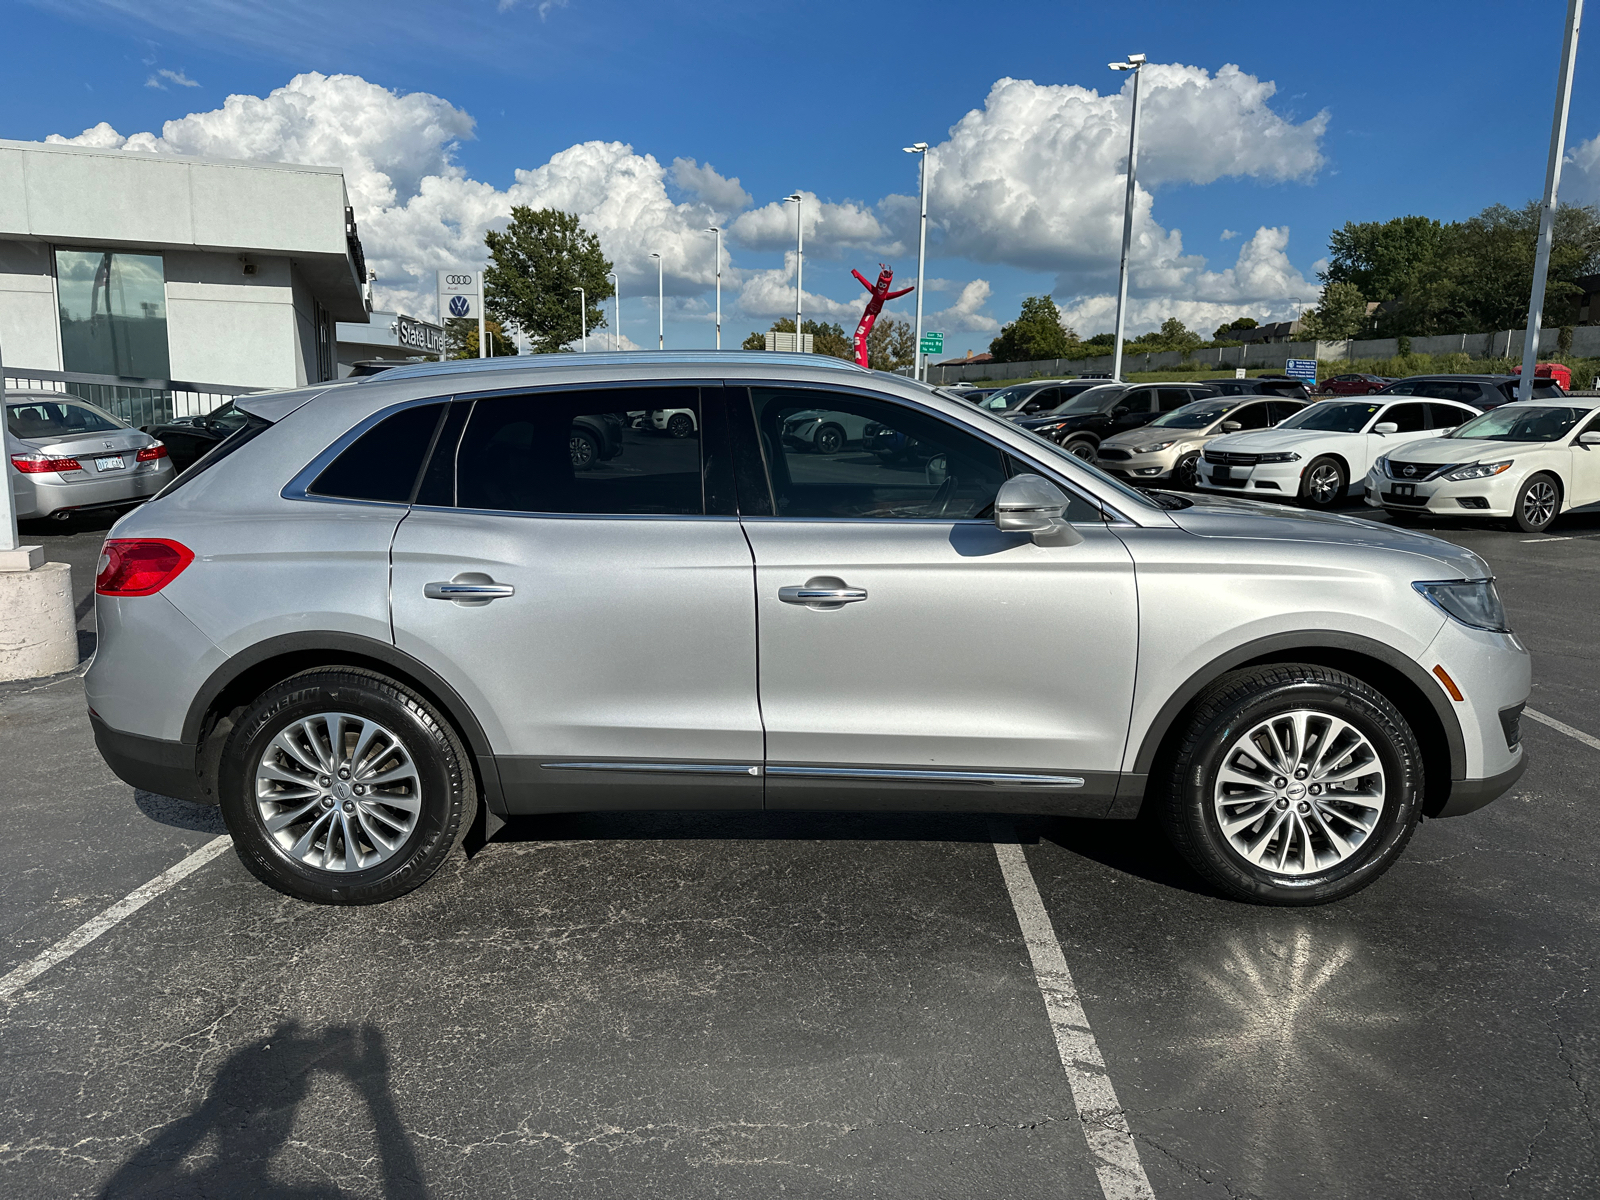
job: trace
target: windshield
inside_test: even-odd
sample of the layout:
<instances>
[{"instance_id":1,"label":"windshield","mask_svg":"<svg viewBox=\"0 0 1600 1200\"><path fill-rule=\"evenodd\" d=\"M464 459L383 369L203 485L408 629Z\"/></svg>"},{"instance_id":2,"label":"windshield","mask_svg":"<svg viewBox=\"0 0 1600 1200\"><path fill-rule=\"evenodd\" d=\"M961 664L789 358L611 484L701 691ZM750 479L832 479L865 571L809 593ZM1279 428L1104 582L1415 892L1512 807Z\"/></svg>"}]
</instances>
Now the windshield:
<instances>
[{"instance_id":1,"label":"windshield","mask_svg":"<svg viewBox=\"0 0 1600 1200\"><path fill-rule=\"evenodd\" d=\"M205 421L212 426L231 433L244 426L247 418L245 413L236 408L233 401L228 401L205 416Z\"/></svg>"},{"instance_id":2,"label":"windshield","mask_svg":"<svg viewBox=\"0 0 1600 1200\"><path fill-rule=\"evenodd\" d=\"M124 428L106 416L82 405L49 401L32 401L23 403L11 402L6 407L7 428L13 437L33 439L88 433L109 432Z\"/></svg>"},{"instance_id":3,"label":"windshield","mask_svg":"<svg viewBox=\"0 0 1600 1200\"><path fill-rule=\"evenodd\" d=\"M1483 439L1528 442L1545 442L1557 440L1567 434L1590 410L1558 406L1512 405L1498 408L1466 422L1445 436L1460 439Z\"/></svg>"},{"instance_id":4,"label":"windshield","mask_svg":"<svg viewBox=\"0 0 1600 1200\"><path fill-rule=\"evenodd\" d=\"M1189 429L1200 429L1208 426L1239 405L1240 401L1218 401L1213 398L1189 403L1161 416L1149 424L1158 427Z\"/></svg>"},{"instance_id":5,"label":"windshield","mask_svg":"<svg viewBox=\"0 0 1600 1200\"><path fill-rule=\"evenodd\" d=\"M1049 415L1054 416L1077 413L1093 412L1100 409L1108 402L1118 397L1126 390L1122 385L1112 384L1104 384L1091 387L1053 410Z\"/></svg>"},{"instance_id":6,"label":"windshield","mask_svg":"<svg viewBox=\"0 0 1600 1200\"><path fill-rule=\"evenodd\" d=\"M1092 464L1067 452L1063 447L1022 426L979 408L978 412L1013 432L1022 434L1030 440L1037 455L1046 462L1053 463L1064 459L1088 471L1102 484L1130 503L1146 509L1160 510L1163 506L1151 497L1108 474Z\"/></svg>"},{"instance_id":7,"label":"windshield","mask_svg":"<svg viewBox=\"0 0 1600 1200\"><path fill-rule=\"evenodd\" d=\"M1277 429L1302 429L1319 431L1353 433L1362 431L1369 419L1383 406L1378 404L1347 402L1322 402L1304 409L1279 423Z\"/></svg>"},{"instance_id":8,"label":"windshield","mask_svg":"<svg viewBox=\"0 0 1600 1200\"><path fill-rule=\"evenodd\" d=\"M996 392L982 401L979 407L991 412L1002 412L1021 405L1036 388L1032 385L1014 385Z\"/></svg>"}]
</instances>

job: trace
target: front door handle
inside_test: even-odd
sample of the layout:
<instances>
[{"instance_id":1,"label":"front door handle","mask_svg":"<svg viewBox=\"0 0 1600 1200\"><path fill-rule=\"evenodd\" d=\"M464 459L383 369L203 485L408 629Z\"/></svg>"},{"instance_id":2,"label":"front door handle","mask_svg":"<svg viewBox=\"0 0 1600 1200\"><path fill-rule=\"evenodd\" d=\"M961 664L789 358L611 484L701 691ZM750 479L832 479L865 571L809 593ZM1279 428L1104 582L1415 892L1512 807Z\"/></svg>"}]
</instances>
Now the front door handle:
<instances>
[{"instance_id":1,"label":"front door handle","mask_svg":"<svg viewBox=\"0 0 1600 1200\"><path fill-rule=\"evenodd\" d=\"M780 587L778 595L781 602L796 604L801 604L814 609L835 609L847 604L867 600L868 592L864 589L851 587L836 577L813 577L804 584Z\"/></svg>"},{"instance_id":2,"label":"front door handle","mask_svg":"<svg viewBox=\"0 0 1600 1200\"><path fill-rule=\"evenodd\" d=\"M514 585L497 583L488 575L476 572L460 573L450 581L426 583L424 587L425 598L452 601L461 606L482 606L496 599L513 596L515 592Z\"/></svg>"}]
</instances>

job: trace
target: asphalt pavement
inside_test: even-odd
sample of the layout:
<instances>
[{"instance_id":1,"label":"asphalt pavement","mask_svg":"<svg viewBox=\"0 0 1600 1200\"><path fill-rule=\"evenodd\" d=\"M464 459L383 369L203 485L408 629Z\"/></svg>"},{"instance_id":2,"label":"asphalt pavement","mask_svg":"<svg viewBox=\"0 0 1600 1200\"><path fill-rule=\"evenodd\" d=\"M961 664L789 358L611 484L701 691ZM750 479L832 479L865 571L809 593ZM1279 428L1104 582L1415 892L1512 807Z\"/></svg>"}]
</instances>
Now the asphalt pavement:
<instances>
[{"instance_id":1,"label":"asphalt pavement","mask_svg":"<svg viewBox=\"0 0 1600 1200\"><path fill-rule=\"evenodd\" d=\"M1473 816L1425 823L1390 874L1346 902L1309 910L1267 910L1216 899L1140 824L1026 819L1012 826L1071 978L1043 994L992 823L953 815L599 814L518 822L471 860L456 856L426 888L385 906L349 910L306 906L265 889L223 852L0 1002L0 1196L525 1197L1133 1197L1138 1183L1098 1176L1072 1090L1099 1067L1061 1060L1062 1037L1096 1046L1154 1197L1590 1197L1600 1192L1593 1086L1600 1016L1595 985L1600 749L1530 718L1523 727L1533 764L1513 793ZM112 777L93 749L78 676L0 687L0 794L9 833L0 848L0 977L222 834L216 811L135 792ZM1600 518L1568 518L1546 537L1441 525L1431 530L1485 555L1536 665L1532 709L1600 738ZM88 594L106 518L27 528ZM1068 984L1090 1030L1051 1028ZM92 606L83 605L82 653L93 652Z\"/></svg>"}]
</instances>

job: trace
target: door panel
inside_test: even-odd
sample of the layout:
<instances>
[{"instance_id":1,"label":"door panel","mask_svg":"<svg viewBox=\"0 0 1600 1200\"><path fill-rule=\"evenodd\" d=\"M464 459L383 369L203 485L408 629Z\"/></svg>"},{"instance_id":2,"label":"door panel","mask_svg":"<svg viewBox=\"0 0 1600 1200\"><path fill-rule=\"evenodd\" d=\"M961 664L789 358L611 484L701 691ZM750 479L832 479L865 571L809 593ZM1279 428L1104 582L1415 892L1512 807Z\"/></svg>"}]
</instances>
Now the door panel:
<instances>
[{"instance_id":1,"label":"door panel","mask_svg":"<svg viewBox=\"0 0 1600 1200\"><path fill-rule=\"evenodd\" d=\"M1076 547L1046 548L984 522L894 521L796 521L765 519L745 522L756 560L762 710L767 732L767 807L990 807L1039 811L1103 811L1123 753L1131 701L1138 618L1130 556L1116 536L1104 527L1079 527L1086 540ZM989 772L1065 772L1084 781L1063 791L1008 787L1003 781L953 793L935 781L871 781L784 776L783 767L797 765ZM779 589L830 577L868 596L833 609L784 602Z\"/></svg>"}]
</instances>

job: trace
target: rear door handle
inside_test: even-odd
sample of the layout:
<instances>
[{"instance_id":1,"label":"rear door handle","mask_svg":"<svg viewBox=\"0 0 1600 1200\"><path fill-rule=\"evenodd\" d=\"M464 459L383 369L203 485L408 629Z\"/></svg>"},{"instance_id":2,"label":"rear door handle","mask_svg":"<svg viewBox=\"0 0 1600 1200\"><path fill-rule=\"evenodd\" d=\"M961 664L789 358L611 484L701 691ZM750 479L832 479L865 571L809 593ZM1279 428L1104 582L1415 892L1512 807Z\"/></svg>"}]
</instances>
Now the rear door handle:
<instances>
[{"instance_id":1,"label":"rear door handle","mask_svg":"<svg viewBox=\"0 0 1600 1200\"><path fill-rule=\"evenodd\" d=\"M497 583L490 576L480 573L473 572L459 574L450 581L426 583L424 587L425 598L452 601L461 606L482 606L496 599L513 596L515 592L514 585Z\"/></svg>"},{"instance_id":2,"label":"rear door handle","mask_svg":"<svg viewBox=\"0 0 1600 1200\"><path fill-rule=\"evenodd\" d=\"M787 603L800 604L816 609L831 609L868 599L868 592L864 589L851 587L836 577L814 577L804 584L780 587L778 594L780 601Z\"/></svg>"}]
</instances>

